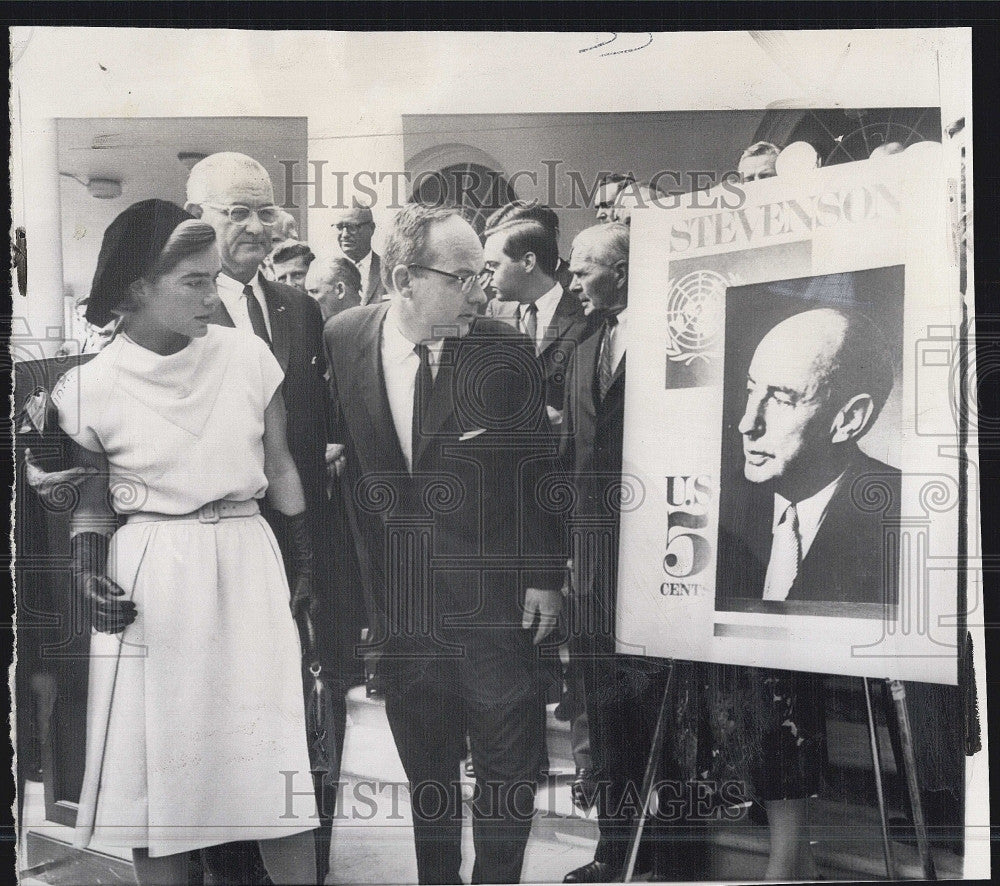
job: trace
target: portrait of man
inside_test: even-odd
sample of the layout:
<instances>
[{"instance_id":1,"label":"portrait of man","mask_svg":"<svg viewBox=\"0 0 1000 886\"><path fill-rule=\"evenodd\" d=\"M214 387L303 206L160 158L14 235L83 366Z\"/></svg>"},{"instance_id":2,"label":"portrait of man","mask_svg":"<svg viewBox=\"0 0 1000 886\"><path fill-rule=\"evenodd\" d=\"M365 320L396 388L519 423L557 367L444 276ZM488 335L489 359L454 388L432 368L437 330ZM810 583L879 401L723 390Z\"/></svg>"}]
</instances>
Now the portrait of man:
<instances>
[{"instance_id":1,"label":"portrait of man","mask_svg":"<svg viewBox=\"0 0 1000 886\"><path fill-rule=\"evenodd\" d=\"M813 278L801 286L802 299L784 302L780 318L755 341L749 360L726 360L726 390L716 609L807 614L852 614L824 604L876 604L879 608L898 602L898 580L892 545L886 541L899 518L901 474L898 469L864 451L868 438L894 388L895 367L901 356L877 321L864 311L864 287L842 274L824 287ZM879 437L899 436L899 429L882 429Z\"/></svg>"}]
</instances>

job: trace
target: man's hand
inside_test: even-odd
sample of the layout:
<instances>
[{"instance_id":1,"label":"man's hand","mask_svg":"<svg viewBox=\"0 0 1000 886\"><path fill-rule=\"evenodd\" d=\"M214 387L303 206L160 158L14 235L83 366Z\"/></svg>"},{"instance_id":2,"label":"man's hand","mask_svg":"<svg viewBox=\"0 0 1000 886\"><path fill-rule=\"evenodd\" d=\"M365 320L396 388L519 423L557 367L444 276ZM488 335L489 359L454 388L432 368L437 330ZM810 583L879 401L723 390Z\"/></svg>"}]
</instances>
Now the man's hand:
<instances>
[{"instance_id":1,"label":"man's hand","mask_svg":"<svg viewBox=\"0 0 1000 886\"><path fill-rule=\"evenodd\" d=\"M335 479L341 475L346 465L345 445L341 443L328 443L326 446L325 459L328 475L331 479Z\"/></svg>"},{"instance_id":2,"label":"man's hand","mask_svg":"<svg viewBox=\"0 0 1000 886\"><path fill-rule=\"evenodd\" d=\"M529 629L538 614L538 624L533 640L535 645L540 643L554 630L563 602L563 596L560 590L555 590L528 588L525 595L524 612L522 624L523 629Z\"/></svg>"},{"instance_id":3,"label":"man's hand","mask_svg":"<svg viewBox=\"0 0 1000 886\"><path fill-rule=\"evenodd\" d=\"M25 477L29 485L48 508L56 509L66 505L68 496L90 478L100 473L96 468L76 467L61 471L47 472L36 463L30 449L25 449Z\"/></svg>"}]
</instances>

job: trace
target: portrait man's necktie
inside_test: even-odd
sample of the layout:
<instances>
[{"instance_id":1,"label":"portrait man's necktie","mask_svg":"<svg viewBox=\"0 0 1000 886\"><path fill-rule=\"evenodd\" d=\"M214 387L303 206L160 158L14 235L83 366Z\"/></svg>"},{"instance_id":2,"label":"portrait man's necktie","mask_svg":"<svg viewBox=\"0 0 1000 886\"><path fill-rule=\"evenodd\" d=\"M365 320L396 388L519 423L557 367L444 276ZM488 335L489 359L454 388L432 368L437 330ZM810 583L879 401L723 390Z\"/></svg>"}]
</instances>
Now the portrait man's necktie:
<instances>
[{"instance_id":1,"label":"portrait man's necktie","mask_svg":"<svg viewBox=\"0 0 1000 886\"><path fill-rule=\"evenodd\" d=\"M261 306L253 291L251 285L247 284L244 288L243 292L247 301L247 307L248 313L254 333L271 347L271 340L268 334Z\"/></svg>"},{"instance_id":2,"label":"portrait man's necktie","mask_svg":"<svg viewBox=\"0 0 1000 886\"><path fill-rule=\"evenodd\" d=\"M617 315L610 315L604 321L598 359L598 387L601 400L605 398L614 378L614 371L612 337L618 322Z\"/></svg>"},{"instance_id":3,"label":"portrait man's necktie","mask_svg":"<svg viewBox=\"0 0 1000 886\"><path fill-rule=\"evenodd\" d=\"M411 432L411 456L415 459L424 418L427 412L434 381L430 363L430 348L424 344L416 344L413 349L420 361L419 367L415 379L412 423Z\"/></svg>"},{"instance_id":4,"label":"portrait man's necktie","mask_svg":"<svg viewBox=\"0 0 1000 886\"><path fill-rule=\"evenodd\" d=\"M518 309L521 329L530 339L535 346L537 352L537 306L534 302L526 305L520 305Z\"/></svg>"},{"instance_id":5,"label":"portrait man's necktie","mask_svg":"<svg viewBox=\"0 0 1000 886\"><path fill-rule=\"evenodd\" d=\"M789 504L774 530L770 562L768 568L763 597L764 600L786 600L798 574L802 557L801 538L797 510L795 504Z\"/></svg>"}]
</instances>

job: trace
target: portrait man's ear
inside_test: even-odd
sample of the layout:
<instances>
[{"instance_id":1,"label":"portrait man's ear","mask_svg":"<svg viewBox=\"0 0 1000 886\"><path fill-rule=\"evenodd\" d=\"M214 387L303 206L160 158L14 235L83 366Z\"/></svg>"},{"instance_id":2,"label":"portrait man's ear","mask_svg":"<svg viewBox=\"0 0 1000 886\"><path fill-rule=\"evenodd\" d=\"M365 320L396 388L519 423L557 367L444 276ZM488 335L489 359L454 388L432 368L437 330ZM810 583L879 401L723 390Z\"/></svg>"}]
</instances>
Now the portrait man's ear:
<instances>
[{"instance_id":1,"label":"portrait man's ear","mask_svg":"<svg viewBox=\"0 0 1000 886\"><path fill-rule=\"evenodd\" d=\"M868 429L874 412L874 403L871 396L867 394L859 394L850 399L847 404L840 409L834 419L833 428L832 443L846 442L859 439Z\"/></svg>"},{"instance_id":2,"label":"portrait man's ear","mask_svg":"<svg viewBox=\"0 0 1000 886\"><path fill-rule=\"evenodd\" d=\"M202 206L196 203L189 203L191 202L185 204L185 211L187 212L195 218L200 219L203 214L203 210Z\"/></svg>"}]
</instances>

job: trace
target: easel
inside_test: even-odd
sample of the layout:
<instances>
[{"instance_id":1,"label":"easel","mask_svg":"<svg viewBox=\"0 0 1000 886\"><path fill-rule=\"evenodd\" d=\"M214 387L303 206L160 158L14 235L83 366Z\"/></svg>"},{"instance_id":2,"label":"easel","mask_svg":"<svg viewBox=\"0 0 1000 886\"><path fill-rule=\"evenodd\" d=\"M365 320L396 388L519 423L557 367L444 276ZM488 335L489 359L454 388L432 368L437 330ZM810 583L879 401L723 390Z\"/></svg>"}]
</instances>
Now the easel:
<instances>
[{"instance_id":1,"label":"easel","mask_svg":"<svg viewBox=\"0 0 1000 886\"><path fill-rule=\"evenodd\" d=\"M899 731L902 759L899 763L905 775L924 880L937 880L936 872L929 845L916 772L912 733L906 701L905 687L900 680L886 679ZM643 799L642 810L633 825L627 862L623 870L621 882L628 883L632 880L643 832L652 801L666 732L672 709L672 686L675 662L667 659L667 677L644 775L641 795ZM873 711L870 678L862 678L863 682L869 732L887 876L889 880L898 880L899 876L889 837L888 822L883 784L877 729Z\"/></svg>"}]
</instances>

